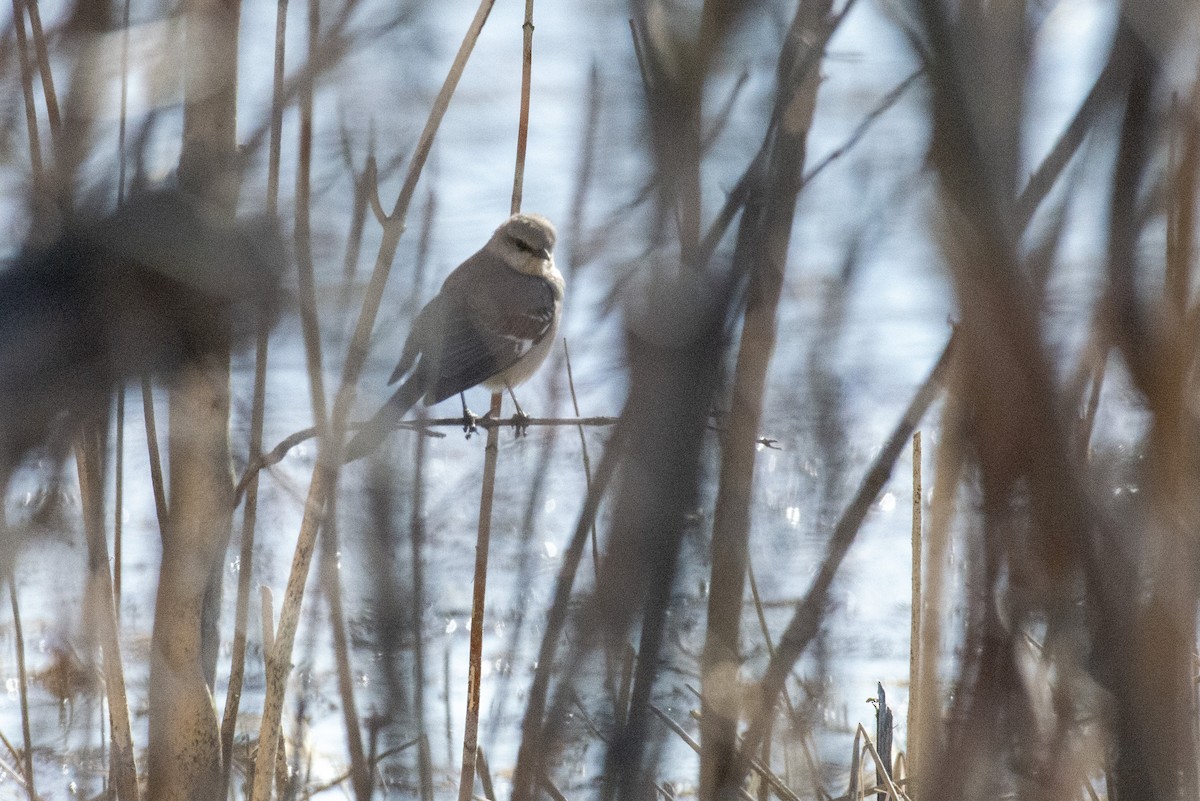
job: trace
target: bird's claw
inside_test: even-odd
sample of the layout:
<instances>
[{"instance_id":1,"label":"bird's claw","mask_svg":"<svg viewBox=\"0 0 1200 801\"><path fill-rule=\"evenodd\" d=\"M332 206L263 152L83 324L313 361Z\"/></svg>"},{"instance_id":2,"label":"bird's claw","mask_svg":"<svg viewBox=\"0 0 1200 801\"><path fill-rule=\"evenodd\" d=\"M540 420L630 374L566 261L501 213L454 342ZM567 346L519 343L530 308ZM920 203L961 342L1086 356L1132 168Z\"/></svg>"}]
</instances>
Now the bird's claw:
<instances>
[{"instance_id":1,"label":"bird's claw","mask_svg":"<svg viewBox=\"0 0 1200 801\"><path fill-rule=\"evenodd\" d=\"M518 408L514 414L512 420L516 437L522 437L526 435L529 426L533 418L522 410Z\"/></svg>"},{"instance_id":2,"label":"bird's claw","mask_svg":"<svg viewBox=\"0 0 1200 801\"><path fill-rule=\"evenodd\" d=\"M462 420L463 429L467 439L478 431L478 425L479 418L472 412L464 406Z\"/></svg>"}]
</instances>

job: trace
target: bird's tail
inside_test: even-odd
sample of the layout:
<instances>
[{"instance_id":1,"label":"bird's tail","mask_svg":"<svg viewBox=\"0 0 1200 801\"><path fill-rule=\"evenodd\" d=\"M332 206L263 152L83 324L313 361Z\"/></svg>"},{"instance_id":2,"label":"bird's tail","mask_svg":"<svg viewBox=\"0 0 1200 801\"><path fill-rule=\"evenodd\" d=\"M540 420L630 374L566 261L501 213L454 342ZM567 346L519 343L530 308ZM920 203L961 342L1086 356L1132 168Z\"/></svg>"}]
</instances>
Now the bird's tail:
<instances>
[{"instance_id":1,"label":"bird's tail","mask_svg":"<svg viewBox=\"0 0 1200 801\"><path fill-rule=\"evenodd\" d=\"M417 373L409 377L371 419L364 424L347 443L343 451L343 463L349 463L372 453L425 393L425 383L422 379L422 372L418 369Z\"/></svg>"}]
</instances>

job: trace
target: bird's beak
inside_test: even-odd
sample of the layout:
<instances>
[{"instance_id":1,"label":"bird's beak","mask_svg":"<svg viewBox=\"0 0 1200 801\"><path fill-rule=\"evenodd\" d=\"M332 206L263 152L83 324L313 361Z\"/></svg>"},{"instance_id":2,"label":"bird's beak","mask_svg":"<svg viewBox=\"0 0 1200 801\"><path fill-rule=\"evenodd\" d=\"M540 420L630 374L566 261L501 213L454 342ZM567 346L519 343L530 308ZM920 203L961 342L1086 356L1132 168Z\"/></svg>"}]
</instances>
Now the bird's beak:
<instances>
[{"instance_id":1,"label":"bird's beak","mask_svg":"<svg viewBox=\"0 0 1200 801\"><path fill-rule=\"evenodd\" d=\"M551 252L549 248L544 248L538 251L538 253L542 258L548 261L551 260Z\"/></svg>"}]
</instances>

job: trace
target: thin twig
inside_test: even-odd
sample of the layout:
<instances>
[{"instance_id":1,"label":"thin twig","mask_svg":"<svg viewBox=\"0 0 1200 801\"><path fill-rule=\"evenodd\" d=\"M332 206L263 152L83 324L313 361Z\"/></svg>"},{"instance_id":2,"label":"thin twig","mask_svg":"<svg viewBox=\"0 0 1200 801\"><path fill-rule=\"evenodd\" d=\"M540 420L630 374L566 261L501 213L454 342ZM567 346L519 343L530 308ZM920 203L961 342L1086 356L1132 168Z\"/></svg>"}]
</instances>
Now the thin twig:
<instances>
[{"instance_id":1,"label":"thin twig","mask_svg":"<svg viewBox=\"0 0 1200 801\"><path fill-rule=\"evenodd\" d=\"M894 105L904 94L924 73L924 66L917 69L884 96L873 110L868 113L845 141L809 170L802 179L801 186L806 186L832 162L843 156L857 144L880 116Z\"/></svg>"},{"instance_id":2,"label":"thin twig","mask_svg":"<svg viewBox=\"0 0 1200 801\"><path fill-rule=\"evenodd\" d=\"M29 59L23 0L12 0L14 26L26 116L26 123L32 175L35 187L40 191L44 184L45 175L43 166L32 80L32 66Z\"/></svg>"},{"instance_id":3,"label":"thin twig","mask_svg":"<svg viewBox=\"0 0 1200 801\"><path fill-rule=\"evenodd\" d=\"M18 678L19 702L21 713L21 723L24 746L24 766L26 790L30 801L36 801L37 797L34 777L32 741L28 699L28 686L25 655L25 648L15 581L15 574L11 567L7 578L13 622Z\"/></svg>"},{"instance_id":4,"label":"thin twig","mask_svg":"<svg viewBox=\"0 0 1200 801\"><path fill-rule=\"evenodd\" d=\"M143 375L141 382L144 421L152 488L160 534L165 532L168 524L169 516L155 416L153 391L149 375Z\"/></svg>"},{"instance_id":5,"label":"thin twig","mask_svg":"<svg viewBox=\"0 0 1200 801\"><path fill-rule=\"evenodd\" d=\"M581 420L567 340L564 336L563 341L563 350L571 399L576 418ZM585 478L585 489L590 492L592 480L591 464L582 421L577 427L581 445L581 455ZM591 538L593 562L596 578L599 574L599 556L596 529L593 521L591 529Z\"/></svg>"},{"instance_id":6,"label":"thin twig","mask_svg":"<svg viewBox=\"0 0 1200 801\"><path fill-rule=\"evenodd\" d=\"M41 21L38 0L26 0L30 21L30 30L33 41L43 88L52 145L56 153L60 153L63 144L62 137L63 128L45 35Z\"/></svg>"},{"instance_id":7,"label":"thin twig","mask_svg":"<svg viewBox=\"0 0 1200 801\"><path fill-rule=\"evenodd\" d=\"M701 745L693 738L678 724L662 710L657 706L651 703L650 707L651 711L663 722L687 745L697 754L701 754ZM739 787L738 792L743 801L755 801L754 797L747 791L743 788Z\"/></svg>"}]
</instances>

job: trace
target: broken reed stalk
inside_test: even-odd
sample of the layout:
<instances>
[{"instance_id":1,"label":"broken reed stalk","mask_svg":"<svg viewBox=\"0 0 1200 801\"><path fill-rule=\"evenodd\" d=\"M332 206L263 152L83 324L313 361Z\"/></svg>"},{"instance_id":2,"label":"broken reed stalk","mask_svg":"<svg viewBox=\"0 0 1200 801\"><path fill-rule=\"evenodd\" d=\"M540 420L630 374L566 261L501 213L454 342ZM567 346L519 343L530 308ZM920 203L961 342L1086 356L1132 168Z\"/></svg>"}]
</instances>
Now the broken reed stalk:
<instances>
[{"instance_id":1,"label":"broken reed stalk","mask_svg":"<svg viewBox=\"0 0 1200 801\"><path fill-rule=\"evenodd\" d=\"M920 702L920 687L919 683L920 667L923 657L921 650L922 602L922 455L921 432L917 431L912 436L912 486L911 587L909 683L909 696L907 716L908 737L906 747L907 763L912 766L917 765L920 739L919 723L916 712Z\"/></svg>"},{"instance_id":2,"label":"broken reed stalk","mask_svg":"<svg viewBox=\"0 0 1200 801\"><path fill-rule=\"evenodd\" d=\"M499 455L499 428L488 428L478 524L470 639L466 717L464 725L463 752L459 788L459 801L470 801L474 788L480 707L480 688L488 555L494 496L494 487ZM533 0L526 0L523 39L522 80L516 155L510 213L517 214L521 208L528 134L532 60ZM490 416L498 419L502 413L503 394L497 391L491 397Z\"/></svg>"},{"instance_id":3,"label":"broken reed stalk","mask_svg":"<svg viewBox=\"0 0 1200 801\"><path fill-rule=\"evenodd\" d=\"M385 226L376 261L345 361L340 386L331 415L330 440L340 447L347 416L353 404L356 386L367 356L370 337L403 230L409 207L435 135L471 53L495 0L481 0L480 4L435 102L416 146L405 181ZM328 495L334 488L339 455L326 448L312 476L285 594L274 647L266 654L267 678L252 801L267 801L270 796L270 779L263 770L275 763L275 742L280 734L283 703L300 609L316 539Z\"/></svg>"},{"instance_id":4,"label":"broken reed stalk","mask_svg":"<svg viewBox=\"0 0 1200 801\"><path fill-rule=\"evenodd\" d=\"M24 746L23 763L23 770L25 774L25 787L30 801L37 801L34 776L32 740L28 701L28 686L23 635L15 579L15 571L10 568L7 578L13 620L18 678L19 700L21 715L21 723Z\"/></svg>"},{"instance_id":5,"label":"broken reed stalk","mask_svg":"<svg viewBox=\"0 0 1200 801\"><path fill-rule=\"evenodd\" d=\"M258 498L258 475L256 471L247 482L241 534L241 542L230 672L227 684L226 702L221 725L222 769L222 793L227 795L232 765L232 753L244 676ZM268 152L267 213L272 220L277 217L282 134L283 88L287 0L278 0L275 43L271 129ZM262 452L265 415L265 400L270 328L269 321L265 315L260 321L256 339L255 367L248 452L252 456ZM269 650L264 640L264 652Z\"/></svg>"}]
</instances>

